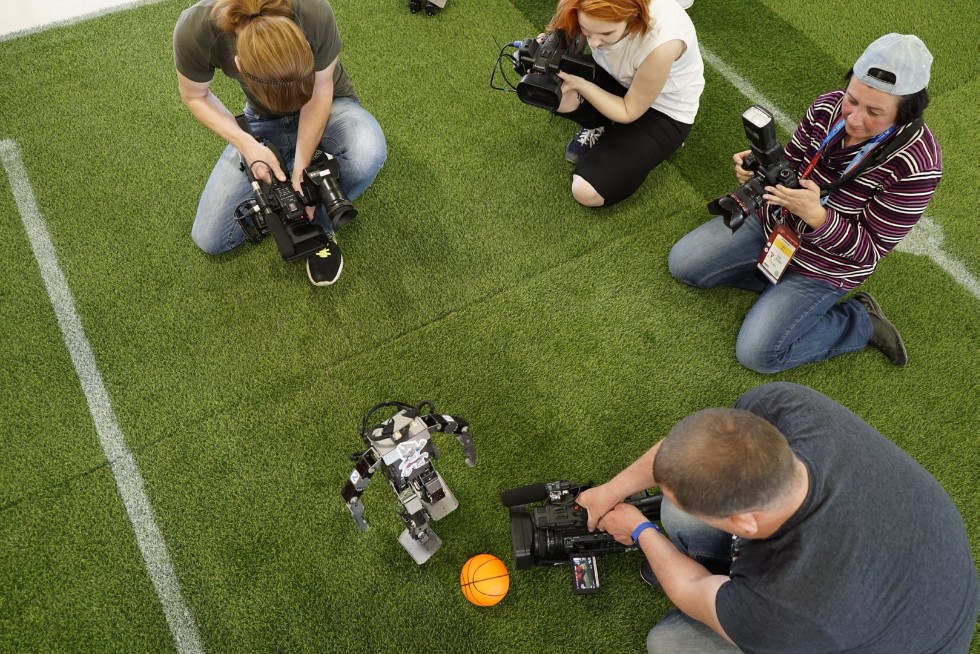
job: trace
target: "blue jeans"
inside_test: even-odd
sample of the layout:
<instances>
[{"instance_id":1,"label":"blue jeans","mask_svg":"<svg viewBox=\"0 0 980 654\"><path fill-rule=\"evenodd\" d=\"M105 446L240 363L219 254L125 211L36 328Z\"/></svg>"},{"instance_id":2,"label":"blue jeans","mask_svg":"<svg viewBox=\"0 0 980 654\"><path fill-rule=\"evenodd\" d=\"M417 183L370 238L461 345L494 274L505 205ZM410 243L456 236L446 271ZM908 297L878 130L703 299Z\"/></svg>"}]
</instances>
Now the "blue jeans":
<instances>
[{"instance_id":1,"label":"blue jeans","mask_svg":"<svg viewBox=\"0 0 980 654\"><path fill-rule=\"evenodd\" d=\"M661 521L665 531L680 551L694 559L716 574L726 574L731 563L731 549L732 539L729 534L709 526L679 509L665 498L661 507ZM647 638L647 654L737 654L740 650L704 624L677 610L673 610L649 631Z\"/></svg>"},{"instance_id":2,"label":"blue jeans","mask_svg":"<svg viewBox=\"0 0 980 654\"><path fill-rule=\"evenodd\" d=\"M377 120L352 97L334 98L329 119L321 140L320 149L336 157L340 170L339 185L349 200L353 201L372 183L385 162L387 151L385 137ZM191 233L192 240L206 253L216 255L232 249L244 241L246 237L234 219L235 208L254 196L245 174L240 168L240 155L233 146L228 145L215 166L202 194ZM273 142L289 168L293 163L299 120L299 114L273 119L262 119L246 106L245 112L255 139ZM329 233L333 229L322 206L317 206L313 221Z\"/></svg>"},{"instance_id":3,"label":"blue jeans","mask_svg":"<svg viewBox=\"0 0 980 654\"><path fill-rule=\"evenodd\" d=\"M745 367L761 373L779 372L806 363L816 362L866 347L874 330L864 306L854 299L838 302L846 293L828 283L806 277L791 269L787 270L779 282L773 286L756 268L758 257L766 241L759 218L753 214L734 234L724 224L720 217L706 223L681 238L672 248L668 257L669 270L678 281L700 288L728 286L760 293L759 298L745 317L736 342L736 358Z\"/></svg>"}]
</instances>

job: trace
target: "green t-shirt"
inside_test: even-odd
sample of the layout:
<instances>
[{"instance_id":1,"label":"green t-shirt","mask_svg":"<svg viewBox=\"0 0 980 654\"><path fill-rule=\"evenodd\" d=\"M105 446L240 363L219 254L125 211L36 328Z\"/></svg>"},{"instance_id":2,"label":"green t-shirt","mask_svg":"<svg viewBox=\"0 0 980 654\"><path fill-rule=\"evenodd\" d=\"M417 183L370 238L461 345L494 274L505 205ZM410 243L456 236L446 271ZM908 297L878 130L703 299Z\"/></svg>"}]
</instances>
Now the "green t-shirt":
<instances>
[{"instance_id":1,"label":"green t-shirt","mask_svg":"<svg viewBox=\"0 0 980 654\"><path fill-rule=\"evenodd\" d=\"M177 71L192 81L203 83L211 81L215 69L221 68L225 75L238 81L240 85L242 81L234 61L236 35L219 31L211 21L210 16L214 0L202 0L182 12L175 27L173 39L174 58ZM314 56L314 68L318 71L325 69L338 57L342 44L333 11L327 0L292 0L291 4L297 22L311 44ZM334 97L357 97L353 85L339 60L334 75ZM282 115L270 110L255 99L242 84L243 90L250 106L262 117L278 117Z\"/></svg>"}]
</instances>

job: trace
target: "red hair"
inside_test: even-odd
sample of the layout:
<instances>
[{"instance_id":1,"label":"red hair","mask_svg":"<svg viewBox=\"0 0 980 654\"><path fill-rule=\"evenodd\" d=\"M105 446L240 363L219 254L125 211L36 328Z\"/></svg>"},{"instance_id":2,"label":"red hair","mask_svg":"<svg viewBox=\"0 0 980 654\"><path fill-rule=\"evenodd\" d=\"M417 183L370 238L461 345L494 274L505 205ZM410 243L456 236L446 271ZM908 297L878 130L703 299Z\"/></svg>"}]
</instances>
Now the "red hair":
<instances>
[{"instance_id":1,"label":"red hair","mask_svg":"<svg viewBox=\"0 0 980 654\"><path fill-rule=\"evenodd\" d=\"M548 27L549 32L558 29L562 29L569 38L573 38L582 33L577 14L582 11L598 21L617 23L626 22L626 34L644 36L650 29L649 0L559 0L555 14Z\"/></svg>"}]
</instances>

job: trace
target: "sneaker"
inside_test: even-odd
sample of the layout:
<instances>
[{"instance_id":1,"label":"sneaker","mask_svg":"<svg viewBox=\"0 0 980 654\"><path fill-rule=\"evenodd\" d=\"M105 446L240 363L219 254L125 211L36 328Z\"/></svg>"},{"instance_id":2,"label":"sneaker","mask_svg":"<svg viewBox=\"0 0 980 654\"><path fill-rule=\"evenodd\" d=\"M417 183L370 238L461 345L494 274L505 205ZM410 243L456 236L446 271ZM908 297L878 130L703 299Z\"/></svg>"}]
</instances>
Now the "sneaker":
<instances>
[{"instance_id":1,"label":"sneaker","mask_svg":"<svg viewBox=\"0 0 980 654\"><path fill-rule=\"evenodd\" d=\"M882 351L895 366L904 366L908 360L907 352L898 330L894 326L886 317L877 301L869 293L859 292L852 297L864 306L871 320L873 327L873 333L868 345Z\"/></svg>"},{"instance_id":2,"label":"sneaker","mask_svg":"<svg viewBox=\"0 0 980 654\"><path fill-rule=\"evenodd\" d=\"M326 246L310 255L307 259L306 266L308 278L314 286L327 286L333 284L339 277L343 268L343 257L335 236L330 233L327 237Z\"/></svg>"},{"instance_id":3,"label":"sneaker","mask_svg":"<svg viewBox=\"0 0 980 654\"><path fill-rule=\"evenodd\" d=\"M565 151L565 158L569 163L576 164L582 154L589 151L596 143L605 130L605 126L601 126L596 128L582 128L577 134L568 144Z\"/></svg>"},{"instance_id":4,"label":"sneaker","mask_svg":"<svg viewBox=\"0 0 980 654\"><path fill-rule=\"evenodd\" d=\"M640 575L643 581L653 588L663 588L653 572L648 560L644 560L641 565L640 570Z\"/></svg>"}]
</instances>

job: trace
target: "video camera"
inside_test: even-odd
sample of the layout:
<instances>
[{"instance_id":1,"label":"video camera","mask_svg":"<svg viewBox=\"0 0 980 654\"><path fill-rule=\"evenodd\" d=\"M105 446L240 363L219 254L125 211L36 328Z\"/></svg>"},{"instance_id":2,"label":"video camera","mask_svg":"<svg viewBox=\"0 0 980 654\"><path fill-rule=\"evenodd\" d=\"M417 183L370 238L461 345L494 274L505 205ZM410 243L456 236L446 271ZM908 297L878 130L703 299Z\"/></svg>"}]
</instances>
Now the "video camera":
<instances>
[{"instance_id":1,"label":"video camera","mask_svg":"<svg viewBox=\"0 0 980 654\"><path fill-rule=\"evenodd\" d=\"M290 183L280 181L270 172L271 184L255 177L251 168L242 157L240 166L253 188L254 197L240 204L235 210L235 219L248 241L256 244L271 232L284 261L288 262L307 257L326 246L326 235L321 227L310 221L304 207L322 204L335 230L347 224L358 214L339 186L340 171L336 159L328 153L317 150L310 165L303 172L302 195L298 194ZM262 142L274 153L281 169L287 170L281 155L271 141ZM241 115L235 118L242 129L251 135L251 130L246 118Z\"/></svg>"},{"instance_id":2,"label":"video camera","mask_svg":"<svg viewBox=\"0 0 980 654\"><path fill-rule=\"evenodd\" d=\"M557 110L562 97L561 80L557 75L559 70L593 81L595 77L595 63L591 57L582 54L586 41L581 36L573 40L568 39L564 31L555 29L541 44L535 37L506 44L501 50L496 66L500 66L506 47L517 48L511 55L515 71L523 76L515 88L500 67L501 74L523 103L553 111ZM509 89L494 86L492 74L491 87L500 90Z\"/></svg>"},{"instance_id":3,"label":"video camera","mask_svg":"<svg viewBox=\"0 0 980 654\"><path fill-rule=\"evenodd\" d=\"M595 556L632 550L632 546L624 546L607 533L598 530L589 532L587 510L574 502L581 492L591 487L591 484L577 484L567 481L534 484L506 491L501 496L502 505L509 507L512 545L517 569L527 569L534 565L541 566L572 565L573 591L579 594L599 592L599 581ZM662 495L648 495L644 493L627 498L625 502L634 505L650 520L659 520ZM530 507L522 505L547 500L545 505Z\"/></svg>"},{"instance_id":4,"label":"video camera","mask_svg":"<svg viewBox=\"0 0 980 654\"><path fill-rule=\"evenodd\" d=\"M744 223L745 218L753 213L763 202L762 196L765 192L765 187L780 184L788 188L799 188L800 184L795 169L790 166L785 157L783 147L776 138L774 120L772 114L759 105L753 105L742 114L743 127L750 145L751 153L745 157L742 167L753 172L754 176L737 189L708 203L708 211L713 215L722 215L724 224L734 232Z\"/></svg>"}]
</instances>

